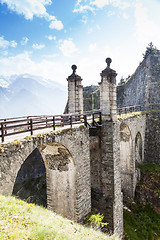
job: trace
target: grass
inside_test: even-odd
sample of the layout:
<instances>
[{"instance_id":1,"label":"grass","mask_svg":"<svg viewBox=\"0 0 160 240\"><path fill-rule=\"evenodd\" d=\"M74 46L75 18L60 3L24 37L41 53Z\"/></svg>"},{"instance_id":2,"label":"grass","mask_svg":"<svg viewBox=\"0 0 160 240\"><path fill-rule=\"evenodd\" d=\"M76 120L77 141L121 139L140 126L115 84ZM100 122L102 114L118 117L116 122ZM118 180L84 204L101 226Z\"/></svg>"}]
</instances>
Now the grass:
<instances>
[{"instance_id":1,"label":"grass","mask_svg":"<svg viewBox=\"0 0 160 240\"><path fill-rule=\"evenodd\" d=\"M21 200L19 200L14 197L7 197L0 195L0 240L9 240L7 239L16 240L68 240L82 240L80 239L87 240L118 240L119 238L115 236L108 236L103 233L94 230L75 223L71 220L65 219L58 215L53 212L39 206L32 204L28 204Z\"/></svg>"},{"instance_id":2,"label":"grass","mask_svg":"<svg viewBox=\"0 0 160 240\"><path fill-rule=\"evenodd\" d=\"M139 204L138 207L134 208L131 208L131 212L124 210L124 226L125 240L160 240L160 215L154 211L154 210L149 204L145 206Z\"/></svg>"},{"instance_id":3,"label":"grass","mask_svg":"<svg viewBox=\"0 0 160 240\"><path fill-rule=\"evenodd\" d=\"M158 165L153 163L149 163L147 164L139 164L138 166L143 172L154 173L160 174L160 165Z\"/></svg>"}]
</instances>

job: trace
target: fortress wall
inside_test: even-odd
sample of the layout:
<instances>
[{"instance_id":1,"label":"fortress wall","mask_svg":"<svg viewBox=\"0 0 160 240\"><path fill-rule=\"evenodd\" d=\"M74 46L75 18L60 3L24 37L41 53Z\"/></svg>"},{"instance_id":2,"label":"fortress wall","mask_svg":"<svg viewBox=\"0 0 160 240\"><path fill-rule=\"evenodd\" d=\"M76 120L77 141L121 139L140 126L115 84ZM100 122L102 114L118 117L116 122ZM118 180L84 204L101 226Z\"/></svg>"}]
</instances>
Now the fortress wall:
<instances>
[{"instance_id":1,"label":"fortress wall","mask_svg":"<svg viewBox=\"0 0 160 240\"><path fill-rule=\"evenodd\" d=\"M140 63L134 74L130 77L126 83L117 87L117 103L118 107L137 105L141 105L146 107L147 109L151 107L151 105L155 105L156 107L158 106L156 105L160 103L160 93L159 95L160 89L160 54L158 51L157 55L150 55Z\"/></svg>"}]
</instances>

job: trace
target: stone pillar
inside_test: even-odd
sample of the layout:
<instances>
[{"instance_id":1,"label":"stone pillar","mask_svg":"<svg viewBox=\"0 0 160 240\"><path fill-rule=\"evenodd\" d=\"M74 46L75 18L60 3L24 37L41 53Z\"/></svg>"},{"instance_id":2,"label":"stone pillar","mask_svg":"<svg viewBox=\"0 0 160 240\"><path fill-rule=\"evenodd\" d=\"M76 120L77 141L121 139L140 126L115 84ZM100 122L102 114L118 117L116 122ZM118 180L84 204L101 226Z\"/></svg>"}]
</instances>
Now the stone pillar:
<instances>
[{"instance_id":1,"label":"stone pillar","mask_svg":"<svg viewBox=\"0 0 160 240\"><path fill-rule=\"evenodd\" d=\"M121 180L120 157L120 128L119 123L116 119L116 113L117 115L116 106L116 72L110 68L111 59L107 57L106 61L107 65L106 69L102 71L101 75L100 90L100 105L102 116L102 122L100 138L101 139L100 150L100 170L101 186L98 190L99 194L98 200L95 207L102 213L104 213L105 221L109 223L108 226L109 231L116 234L121 235L123 234L123 198L121 190Z\"/></svg>"},{"instance_id":2,"label":"stone pillar","mask_svg":"<svg viewBox=\"0 0 160 240\"><path fill-rule=\"evenodd\" d=\"M81 83L82 79L81 77L76 74L77 65L72 65L72 67L73 73L67 78L68 84L68 113L83 113L83 87Z\"/></svg>"},{"instance_id":3,"label":"stone pillar","mask_svg":"<svg viewBox=\"0 0 160 240\"><path fill-rule=\"evenodd\" d=\"M123 233L123 196L121 190L121 180L120 157L120 138L119 123L115 121L116 122L110 121L102 121L101 134L101 192L101 200L100 198L101 211L104 215L105 221L109 223L108 227L110 232L120 235L124 234Z\"/></svg>"},{"instance_id":4,"label":"stone pillar","mask_svg":"<svg viewBox=\"0 0 160 240\"><path fill-rule=\"evenodd\" d=\"M102 115L102 119L105 120L116 120L117 109L116 96L116 78L117 74L116 71L115 71L110 68L110 63L113 61L109 58L107 58L106 61L107 65L106 69L103 70L100 75L101 75L101 82L99 83L100 87L100 107Z\"/></svg>"}]
</instances>

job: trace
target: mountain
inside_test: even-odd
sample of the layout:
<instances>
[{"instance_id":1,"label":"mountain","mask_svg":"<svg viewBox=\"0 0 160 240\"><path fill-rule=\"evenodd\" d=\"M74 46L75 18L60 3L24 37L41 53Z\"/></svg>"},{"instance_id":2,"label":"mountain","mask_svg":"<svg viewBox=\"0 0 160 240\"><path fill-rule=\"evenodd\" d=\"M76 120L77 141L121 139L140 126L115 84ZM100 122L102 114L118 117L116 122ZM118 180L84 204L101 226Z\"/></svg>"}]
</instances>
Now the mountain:
<instances>
[{"instance_id":1,"label":"mountain","mask_svg":"<svg viewBox=\"0 0 160 240\"><path fill-rule=\"evenodd\" d=\"M49 115L62 114L64 110L67 99L67 88L56 82L43 78L26 74L21 75L13 75L9 77L0 76L0 118L15 117L19 116L36 115Z\"/></svg>"}]
</instances>

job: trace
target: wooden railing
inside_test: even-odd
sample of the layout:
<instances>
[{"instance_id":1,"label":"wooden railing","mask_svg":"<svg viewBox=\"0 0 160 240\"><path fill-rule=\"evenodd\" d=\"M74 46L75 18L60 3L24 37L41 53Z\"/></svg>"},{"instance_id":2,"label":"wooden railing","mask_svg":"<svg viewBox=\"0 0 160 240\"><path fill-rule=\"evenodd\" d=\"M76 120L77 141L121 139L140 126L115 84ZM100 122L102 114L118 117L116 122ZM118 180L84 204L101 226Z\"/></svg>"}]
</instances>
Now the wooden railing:
<instances>
[{"instance_id":1,"label":"wooden railing","mask_svg":"<svg viewBox=\"0 0 160 240\"><path fill-rule=\"evenodd\" d=\"M119 115L131 112L142 111L144 110L144 107L140 105L134 105L136 106L132 106L122 107L117 109L117 112Z\"/></svg>"},{"instance_id":2,"label":"wooden railing","mask_svg":"<svg viewBox=\"0 0 160 240\"><path fill-rule=\"evenodd\" d=\"M24 117L8 118L4 119L0 119L0 129L2 142L4 142L5 137L8 136L19 134L23 133L30 132L31 135L33 135L34 131L48 128L52 128L54 130L58 127L70 126L72 128L73 125L78 124L83 124L87 127L95 126L99 123L101 123L101 113L99 112L93 112L95 113L79 114L75 114L53 115L30 116Z\"/></svg>"},{"instance_id":3,"label":"wooden railing","mask_svg":"<svg viewBox=\"0 0 160 240\"><path fill-rule=\"evenodd\" d=\"M142 111L147 110L160 109L160 104L151 104L146 106L140 105L136 105L132 106L122 107L117 109L117 114L120 114L118 115L130 112Z\"/></svg>"}]
</instances>

